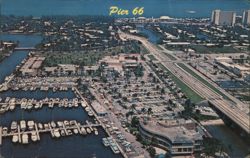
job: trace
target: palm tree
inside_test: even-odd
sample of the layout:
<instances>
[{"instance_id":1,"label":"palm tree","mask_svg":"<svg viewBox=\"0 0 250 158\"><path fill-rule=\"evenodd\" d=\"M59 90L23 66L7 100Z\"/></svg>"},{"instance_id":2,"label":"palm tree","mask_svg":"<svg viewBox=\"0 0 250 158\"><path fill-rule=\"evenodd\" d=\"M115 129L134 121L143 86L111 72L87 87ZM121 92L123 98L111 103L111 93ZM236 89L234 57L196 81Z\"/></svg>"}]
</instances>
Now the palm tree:
<instances>
[{"instance_id":1,"label":"palm tree","mask_svg":"<svg viewBox=\"0 0 250 158\"><path fill-rule=\"evenodd\" d=\"M130 111L126 113L126 116L127 120L130 119L128 118L134 114L134 112L132 111Z\"/></svg>"},{"instance_id":2,"label":"palm tree","mask_svg":"<svg viewBox=\"0 0 250 158\"><path fill-rule=\"evenodd\" d=\"M135 111L136 109L137 104L136 106L136 104L132 104L130 107L130 111Z\"/></svg>"},{"instance_id":3,"label":"palm tree","mask_svg":"<svg viewBox=\"0 0 250 158\"><path fill-rule=\"evenodd\" d=\"M153 114L152 108L148 108L147 113L149 115Z\"/></svg>"}]
</instances>

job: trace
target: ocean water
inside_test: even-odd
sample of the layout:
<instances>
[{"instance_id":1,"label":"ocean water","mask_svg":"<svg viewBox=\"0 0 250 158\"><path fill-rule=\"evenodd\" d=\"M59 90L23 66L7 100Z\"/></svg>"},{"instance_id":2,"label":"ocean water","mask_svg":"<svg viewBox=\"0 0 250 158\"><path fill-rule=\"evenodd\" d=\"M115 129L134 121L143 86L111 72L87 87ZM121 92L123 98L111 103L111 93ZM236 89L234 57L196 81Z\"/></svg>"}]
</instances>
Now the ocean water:
<instances>
[{"instance_id":1,"label":"ocean water","mask_svg":"<svg viewBox=\"0 0 250 158\"><path fill-rule=\"evenodd\" d=\"M144 12L143 16L148 17L158 17L164 15L174 17L210 17L212 10L216 9L227 10L231 10L236 11L238 15L242 14L243 10L250 9L250 0L2 0L2 13L6 15L31 15L35 16L50 15L102 15L106 16L109 15L109 10L110 6L117 6L120 8L127 9L131 10L136 7L144 7ZM128 16L132 16L131 14Z\"/></svg>"}]
</instances>

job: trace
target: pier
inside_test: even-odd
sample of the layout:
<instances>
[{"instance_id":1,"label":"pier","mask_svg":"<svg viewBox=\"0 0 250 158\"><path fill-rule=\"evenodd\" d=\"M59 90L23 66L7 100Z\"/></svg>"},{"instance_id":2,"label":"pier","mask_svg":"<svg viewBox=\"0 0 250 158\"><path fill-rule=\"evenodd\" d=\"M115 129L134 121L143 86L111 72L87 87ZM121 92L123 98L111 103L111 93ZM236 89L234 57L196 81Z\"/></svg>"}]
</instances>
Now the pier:
<instances>
[{"instance_id":1,"label":"pier","mask_svg":"<svg viewBox=\"0 0 250 158\"><path fill-rule=\"evenodd\" d=\"M88 103L82 95L77 88L74 88L75 93L79 95L77 96L81 96L80 97L87 106L90 107L93 112L94 115L96 119L100 124L105 131L109 137L113 137L112 136L110 132L106 127L104 123L101 121L100 120L96 113L93 109L93 107L88 104ZM124 152L124 151L116 141L115 139L114 142L114 143L118 145L117 146L119 150L124 158L128 158L127 154Z\"/></svg>"},{"instance_id":2,"label":"pier","mask_svg":"<svg viewBox=\"0 0 250 158\"><path fill-rule=\"evenodd\" d=\"M56 127L52 127L51 124L52 123L45 123L43 128L41 129L38 128L38 123L34 123L34 126L32 126L33 130L29 130L30 126L29 128L28 126L26 130L20 129L20 125L17 125L17 129L14 131L10 131L9 129L7 133L3 133L3 127L0 127L0 145L2 145L2 141L4 137L10 137L17 136L18 138L18 143L24 143L22 139L23 139L22 137L24 134L30 136L35 133L35 135L38 142L40 139L40 134L45 133L50 133L52 138L57 138L65 135L60 135L60 133L59 132L59 136L55 134L55 131L65 131L66 136L68 136L72 134L73 133L69 134L69 131L72 130L77 129L79 133L83 135L82 131L81 133L81 128L87 128L98 127L102 125L96 123L92 123L82 124L82 125L75 120L74 121L73 119L69 125L64 125L66 124L62 121L58 121ZM60 126L59 124L60 122Z\"/></svg>"},{"instance_id":3,"label":"pier","mask_svg":"<svg viewBox=\"0 0 250 158\"><path fill-rule=\"evenodd\" d=\"M2 114L8 111L13 111L16 107L17 106L21 106L21 109L27 110L38 109L42 108L44 106L48 106L46 107L52 108L55 106L68 108L77 107L78 107L81 102L81 101L76 98L72 99L73 100L54 98L47 98L42 100L26 99L22 98L24 99L9 98L7 99L6 97L5 102L0 102L0 114Z\"/></svg>"},{"instance_id":4,"label":"pier","mask_svg":"<svg viewBox=\"0 0 250 158\"><path fill-rule=\"evenodd\" d=\"M0 145L2 145L2 127L0 127Z\"/></svg>"},{"instance_id":5,"label":"pier","mask_svg":"<svg viewBox=\"0 0 250 158\"><path fill-rule=\"evenodd\" d=\"M15 51L33 51L37 49L33 47L32 47L18 47L13 50Z\"/></svg>"},{"instance_id":6,"label":"pier","mask_svg":"<svg viewBox=\"0 0 250 158\"><path fill-rule=\"evenodd\" d=\"M40 139L39 131L37 125L38 124L35 124L35 128L38 139L39 141Z\"/></svg>"},{"instance_id":7,"label":"pier","mask_svg":"<svg viewBox=\"0 0 250 158\"><path fill-rule=\"evenodd\" d=\"M40 129L35 130L35 131L38 135L39 133L43 133L50 132L53 138L54 136L54 135L53 131L57 129L60 130L65 130L65 131L74 129L78 129L78 128L73 126L69 127L64 126L62 127L52 128L49 124L49 129L45 129L39 130ZM15 135L19 135L21 139L21 135L24 134L32 134L30 133L35 132L33 131L20 131L20 127L18 131L19 132L9 132L9 133L4 135L1 133L2 138ZM87 125L81 125L78 127L82 128L86 128L99 127L102 125L98 124L91 124ZM67 133L66 135L68 135Z\"/></svg>"}]
</instances>

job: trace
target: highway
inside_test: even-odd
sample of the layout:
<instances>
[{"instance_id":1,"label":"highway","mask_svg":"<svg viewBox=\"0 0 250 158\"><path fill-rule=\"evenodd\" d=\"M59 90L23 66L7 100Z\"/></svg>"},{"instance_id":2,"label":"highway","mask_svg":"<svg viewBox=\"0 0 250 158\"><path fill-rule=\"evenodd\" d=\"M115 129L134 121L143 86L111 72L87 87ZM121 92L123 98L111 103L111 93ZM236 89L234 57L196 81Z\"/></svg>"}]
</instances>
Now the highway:
<instances>
[{"instance_id":1,"label":"highway","mask_svg":"<svg viewBox=\"0 0 250 158\"><path fill-rule=\"evenodd\" d=\"M136 40L141 42L145 47L145 48L149 50L150 54L154 55L155 58L173 74L198 94L206 99L219 110L229 118L243 129L246 133L250 134L250 119L248 114L240 109L236 104L230 101L224 99L221 95L217 93L206 85L178 66L175 62L181 62L180 60L169 62L167 61L171 61L163 52L163 51L159 49L151 43L145 38L133 35L120 32L120 38L125 40L128 39ZM241 106L245 104L241 102Z\"/></svg>"}]
</instances>

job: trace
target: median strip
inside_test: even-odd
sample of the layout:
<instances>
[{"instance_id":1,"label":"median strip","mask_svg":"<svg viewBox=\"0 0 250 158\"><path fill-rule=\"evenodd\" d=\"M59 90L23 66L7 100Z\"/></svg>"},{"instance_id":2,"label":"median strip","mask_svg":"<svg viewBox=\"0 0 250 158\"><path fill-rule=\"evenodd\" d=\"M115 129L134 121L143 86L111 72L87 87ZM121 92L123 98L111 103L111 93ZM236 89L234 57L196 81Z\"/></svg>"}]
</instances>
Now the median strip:
<instances>
[{"instance_id":1,"label":"median strip","mask_svg":"<svg viewBox=\"0 0 250 158\"><path fill-rule=\"evenodd\" d=\"M178 63L177 65L179 66L194 77L203 83L214 91L222 96L226 99L232 101L232 100L219 90L215 87L212 85L207 81L200 76L190 69L185 65L182 63Z\"/></svg>"},{"instance_id":2,"label":"median strip","mask_svg":"<svg viewBox=\"0 0 250 158\"><path fill-rule=\"evenodd\" d=\"M167 71L168 74L170 74L170 76L175 83L182 91L189 99L190 97L190 100L194 103L198 103L204 100L204 98L203 98L195 92L189 87L178 78L169 71L164 65L160 64L158 64L159 67L165 71Z\"/></svg>"}]
</instances>

